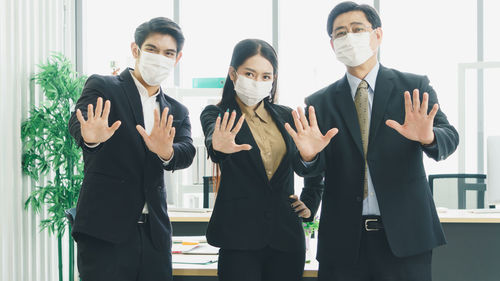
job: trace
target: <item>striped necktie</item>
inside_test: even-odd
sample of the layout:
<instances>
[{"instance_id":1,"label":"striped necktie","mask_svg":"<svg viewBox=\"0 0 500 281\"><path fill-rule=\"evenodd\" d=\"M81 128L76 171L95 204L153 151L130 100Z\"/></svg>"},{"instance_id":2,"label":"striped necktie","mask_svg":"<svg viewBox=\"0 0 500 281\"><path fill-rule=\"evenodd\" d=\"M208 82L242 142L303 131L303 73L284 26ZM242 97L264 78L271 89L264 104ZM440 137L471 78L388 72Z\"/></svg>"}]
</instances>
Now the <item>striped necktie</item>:
<instances>
[{"instance_id":1,"label":"striped necktie","mask_svg":"<svg viewBox=\"0 0 500 281\"><path fill-rule=\"evenodd\" d=\"M354 100L355 106L357 111L358 121L359 123L363 148L365 164L364 189L364 198L366 198L368 194L368 185L367 178L368 174L366 158L367 154L368 141L369 133L369 114L368 85L366 81L362 80L357 88Z\"/></svg>"}]
</instances>

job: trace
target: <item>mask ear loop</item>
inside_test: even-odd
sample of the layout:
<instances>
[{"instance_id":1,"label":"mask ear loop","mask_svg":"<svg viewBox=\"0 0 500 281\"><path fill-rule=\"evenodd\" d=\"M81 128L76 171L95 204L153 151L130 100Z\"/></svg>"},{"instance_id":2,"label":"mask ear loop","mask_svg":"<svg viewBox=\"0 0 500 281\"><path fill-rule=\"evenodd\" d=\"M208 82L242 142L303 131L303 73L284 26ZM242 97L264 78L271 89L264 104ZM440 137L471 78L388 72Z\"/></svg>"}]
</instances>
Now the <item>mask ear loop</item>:
<instances>
[{"instance_id":1,"label":"mask ear loop","mask_svg":"<svg viewBox=\"0 0 500 281\"><path fill-rule=\"evenodd\" d=\"M140 47L136 48L138 49L138 58L136 58L140 60L140 58L143 52Z\"/></svg>"},{"instance_id":2,"label":"mask ear loop","mask_svg":"<svg viewBox=\"0 0 500 281\"><path fill-rule=\"evenodd\" d=\"M236 68L235 70L233 66L234 73L235 81L239 78L239 74L237 73Z\"/></svg>"}]
</instances>

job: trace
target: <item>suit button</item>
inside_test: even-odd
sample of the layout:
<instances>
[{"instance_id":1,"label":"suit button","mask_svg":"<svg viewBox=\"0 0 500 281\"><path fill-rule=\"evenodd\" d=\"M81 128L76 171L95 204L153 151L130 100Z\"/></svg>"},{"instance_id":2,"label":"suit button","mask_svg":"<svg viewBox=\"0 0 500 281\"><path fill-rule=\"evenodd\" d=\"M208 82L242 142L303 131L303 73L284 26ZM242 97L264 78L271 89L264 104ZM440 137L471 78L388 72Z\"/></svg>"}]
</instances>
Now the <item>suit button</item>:
<instances>
[{"instance_id":1,"label":"suit button","mask_svg":"<svg viewBox=\"0 0 500 281\"><path fill-rule=\"evenodd\" d=\"M357 202L362 202L362 200L363 200L361 196L357 196L356 199Z\"/></svg>"}]
</instances>

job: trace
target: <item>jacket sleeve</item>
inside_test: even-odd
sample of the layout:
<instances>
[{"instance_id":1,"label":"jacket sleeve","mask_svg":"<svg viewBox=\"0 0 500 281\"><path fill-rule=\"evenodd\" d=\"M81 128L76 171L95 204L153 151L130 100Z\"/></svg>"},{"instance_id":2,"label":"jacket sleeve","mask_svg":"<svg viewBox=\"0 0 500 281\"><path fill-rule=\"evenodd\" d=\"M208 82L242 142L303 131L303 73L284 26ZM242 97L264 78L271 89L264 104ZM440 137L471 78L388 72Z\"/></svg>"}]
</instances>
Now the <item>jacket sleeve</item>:
<instances>
[{"instance_id":1,"label":"jacket sleeve","mask_svg":"<svg viewBox=\"0 0 500 281\"><path fill-rule=\"evenodd\" d=\"M319 207L324 189L324 178L323 174L311 177L304 177L304 186L300 196L300 200L309 208L311 212L311 216L308 218L304 218L303 221L308 222L313 221L319 208Z\"/></svg>"},{"instance_id":2,"label":"jacket sleeve","mask_svg":"<svg viewBox=\"0 0 500 281\"><path fill-rule=\"evenodd\" d=\"M75 106L75 108L71 115L68 125L69 132L76 141L77 145L81 147L83 151L90 153L96 153L102 148L105 143L101 143L96 147L90 148L85 145L83 138L81 135L81 130L80 123L76 116L76 110L79 108L85 120L87 120L87 113L88 105L92 103L94 110L99 96L105 100L106 98L102 92L102 80L97 77L99 76L93 75L88 78L83 89L82 93Z\"/></svg>"},{"instance_id":3,"label":"jacket sleeve","mask_svg":"<svg viewBox=\"0 0 500 281\"><path fill-rule=\"evenodd\" d=\"M168 171L173 171L189 167L192 163L196 152L191 135L191 126L189 116L187 112L184 118L180 125L175 127L176 131L174 139L173 147L174 153L173 157L168 164L164 164L163 168Z\"/></svg>"},{"instance_id":4,"label":"jacket sleeve","mask_svg":"<svg viewBox=\"0 0 500 281\"><path fill-rule=\"evenodd\" d=\"M447 118L440 107L434 119L434 126L433 130L435 135L435 141L433 145L429 146L422 146L423 151L425 152L427 156L437 161L444 160L456 150L459 142L459 135L455 128L449 123ZM421 88L423 92L427 92L429 96L429 113L434 104L439 104L436 93L430 84L428 78L424 77Z\"/></svg>"},{"instance_id":5,"label":"jacket sleeve","mask_svg":"<svg viewBox=\"0 0 500 281\"><path fill-rule=\"evenodd\" d=\"M212 137L214 130L216 120L219 114L223 114L218 107L213 105L209 105L201 112L200 119L201 123L203 132L205 137L205 145L209 156L211 160L215 163L220 163L225 159L231 155L220 152L214 150L212 144Z\"/></svg>"}]
</instances>

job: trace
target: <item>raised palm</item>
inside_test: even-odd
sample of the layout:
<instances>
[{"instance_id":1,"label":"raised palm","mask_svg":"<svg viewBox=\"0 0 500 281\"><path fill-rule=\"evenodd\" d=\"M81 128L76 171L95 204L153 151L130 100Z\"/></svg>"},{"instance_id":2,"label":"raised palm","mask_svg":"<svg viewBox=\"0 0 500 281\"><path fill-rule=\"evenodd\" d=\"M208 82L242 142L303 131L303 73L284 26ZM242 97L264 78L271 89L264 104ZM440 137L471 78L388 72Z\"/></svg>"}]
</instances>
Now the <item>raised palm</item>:
<instances>
[{"instance_id":1,"label":"raised palm","mask_svg":"<svg viewBox=\"0 0 500 281\"><path fill-rule=\"evenodd\" d=\"M307 119L302 108L298 107L297 111L293 110L292 114L297 132L287 123L285 124L285 128L292 137L303 160L308 161L312 161L318 153L322 151L329 143L332 138L338 133L338 128L331 128L325 135L322 134L318 126L316 118L315 111L313 106L309 106L309 122Z\"/></svg>"},{"instance_id":2,"label":"raised palm","mask_svg":"<svg viewBox=\"0 0 500 281\"><path fill-rule=\"evenodd\" d=\"M86 144L93 144L102 143L108 140L115 132L121 125L121 121L117 121L111 126L108 125L108 121L111 105L109 100L106 101L103 109L103 100L100 96L97 100L95 112L94 113L93 105L89 103L87 110L87 119L86 121L80 109L76 110L76 116L80 123L81 130L81 134Z\"/></svg>"},{"instance_id":3,"label":"raised palm","mask_svg":"<svg viewBox=\"0 0 500 281\"><path fill-rule=\"evenodd\" d=\"M236 113L234 110L230 115L229 112L224 113L222 120L220 114L217 118L212 136L212 146L214 150L224 153L228 154L235 153L240 151L253 149L250 145L246 144L241 144L239 145L235 143L235 138L237 134L241 128L244 121L244 115L241 116L237 123L233 128L236 118Z\"/></svg>"},{"instance_id":4,"label":"raised palm","mask_svg":"<svg viewBox=\"0 0 500 281\"><path fill-rule=\"evenodd\" d=\"M404 94L405 96L405 121L402 125L393 120L387 120L386 125L392 128L409 140L417 141L424 145L431 144L434 140L433 126L434 118L438 110L439 106L436 104L433 105L432 109L428 114L428 102L429 98L428 93L424 92L422 103L420 103L419 90L415 89L413 92L413 103L412 103L410 94L407 90Z\"/></svg>"},{"instance_id":5,"label":"raised palm","mask_svg":"<svg viewBox=\"0 0 500 281\"><path fill-rule=\"evenodd\" d=\"M166 161L171 159L173 155L173 144L175 136L175 127L173 127L173 115L168 115L169 109L168 107L165 107L161 116L161 119L157 109L154 109L154 122L153 127L149 135L144 128L140 125L136 125L136 129L142 137L146 145L150 151L156 154L161 158Z\"/></svg>"}]
</instances>

